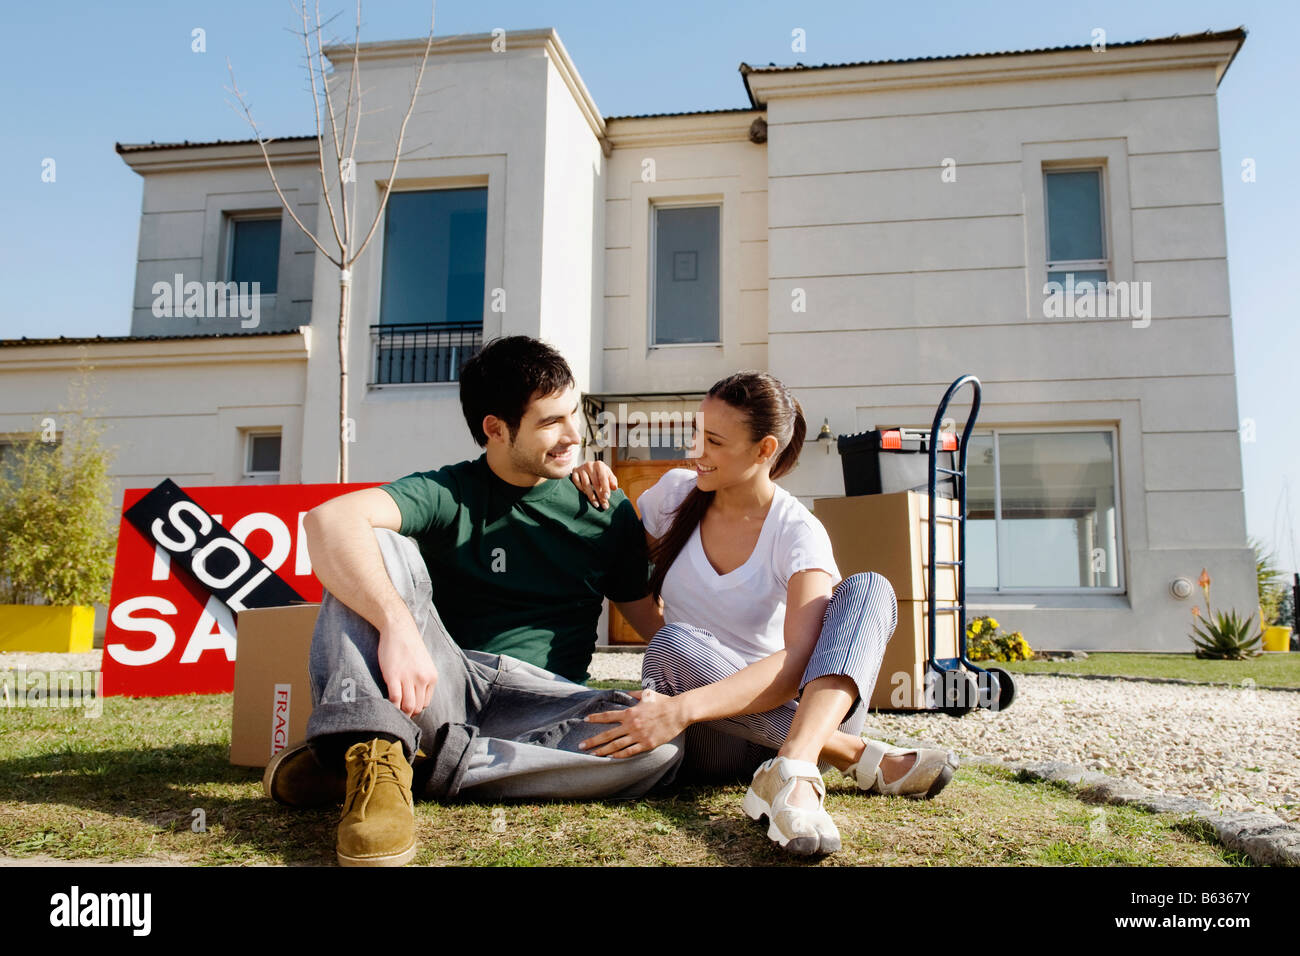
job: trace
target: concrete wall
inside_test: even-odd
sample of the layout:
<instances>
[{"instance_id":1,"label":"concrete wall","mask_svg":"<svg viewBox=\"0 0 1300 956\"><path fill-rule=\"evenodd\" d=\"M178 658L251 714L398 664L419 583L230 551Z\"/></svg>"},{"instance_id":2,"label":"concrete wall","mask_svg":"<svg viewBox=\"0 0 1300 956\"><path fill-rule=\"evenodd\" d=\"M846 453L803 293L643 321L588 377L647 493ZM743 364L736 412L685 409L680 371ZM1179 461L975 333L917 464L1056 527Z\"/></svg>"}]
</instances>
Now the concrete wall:
<instances>
[{"instance_id":1,"label":"concrete wall","mask_svg":"<svg viewBox=\"0 0 1300 956\"><path fill-rule=\"evenodd\" d=\"M311 295L314 246L283 210L258 146L245 144L184 149L165 149L126 153L125 158L144 177L138 261L132 304L131 335L175 335L201 333L292 330L311 321ZM174 286L179 273L182 283L225 281L231 216L259 211L282 215L277 292L260 296L256 318L221 316L205 309L200 317L155 314L156 282ZM274 143L270 149L281 189L304 224L314 222L319 189L315 141Z\"/></svg>"},{"instance_id":2,"label":"concrete wall","mask_svg":"<svg viewBox=\"0 0 1300 956\"><path fill-rule=\"evenodd\" d=\"M52 416L60 433L64 431L62 408L69 408L69 386L78 376L81 361L91 366L88 403L71 411L97 420L104 428L103 443L117 452L109 472L114 488L114 507L120 507L125 488L150 488L169 476L184 487L244 484L244 432L280 429L282 437L281 483L299 482L303 395L308 351L306 333L277 335L142 342L112 342L84 345L48 345L0 349L0 374L5 396L0 412L0 436L39 432L41 418Z\"/></svg>"},{"instance_id":3,"label":"concrete wall","mask_svg":"<svg viewBox=\"0 0 1300 956\"><path fill-rule=\"evenodd\" d=\"M927 427L948 383L967 372L984 382L980 426L1108 424L1117 428L1126 595L980 595L973 603L1043 647L1187 647L1190 602L1171 597L1169 582L1211 568L1216 606L1255 610L1253 559L1246 547L1213 66L1174 70L964 85L960 81L837 95L784 95L769 102L770 369L798 393L812 422L827 416L837 434L899 424ZM1153 311L1148 325L1126 319L1045 319L1042 165L1070 159L1099 161L1105 168L1113 280L1150 282ZM816 495L843 494L837 469L803 470L799 492ZM956 159L956 182L941 180L944 158ZM807 294L807 312L791 311L794 290ZM965 422L968 391L950 413Z\"/></svg>"},{"instance_id":4,"label":"concrete wall","mask_svg":"<svg viewBox=\"0 0 1300 956\"><path fill-rule=\"evenodd\" d=\"M608 129L614 148L610 157L606 198L604 328L603 359L605 390L619 393L700 391L739 369L768 367L767 302L767 156L763 145L749 142L749 128L759 111L610 121ZM650 221L654 202L720 202L720 309L721 345L650 346Z\"/></svg>"},{"instance_id":5,"label":"concrete wall","mask_svg":"<svg viewBox=\"0 0 1300 956\"><path fill-rule=\"evenodd\" d=\"M445 50L429 61L417 109L407 126L404 150L414 150L399 166L395 188L412 189L483 185L489 189L483 339L510 334L541 335L563 350L586 388L592 303L598 275L589 260L603 157L554 61L564 56L540 37L513 36L505 53L483 49ZM356 442L351 449L350 480L385 480L479 455L464 421L456 382L369 387L370 325L378 323L383 254L383 224L354 270L349 342L349 416L355 419ZM337 436L337 272L319 255L315 277L313 322L319 335L309 374L304 450L304 481L334 480ZM358 152L357 222L370 224L391 166L391 148L408 101L415 62L405 47L361 61L369 108L385 110L367 118ZM335 83L346 85L350 62L339 62ZM503 290L505 311L494 311L495 290Z\"/></svg>"},{"instance_id":6,"label":"concrete wall","mask_svg":"<svg viewBox=\"0 0 1300 956\"><path fill-rule=\"evenodd\" d=\"M536 335L554 346L567 358L581 391L595 390L594 378L599 375L603 286L601 251L605 209L605 158L599 143L581 109L582 101L574 97L554 59L546 59L545 155L541 249L541 291Z\"/></svg>"}]
</instances>

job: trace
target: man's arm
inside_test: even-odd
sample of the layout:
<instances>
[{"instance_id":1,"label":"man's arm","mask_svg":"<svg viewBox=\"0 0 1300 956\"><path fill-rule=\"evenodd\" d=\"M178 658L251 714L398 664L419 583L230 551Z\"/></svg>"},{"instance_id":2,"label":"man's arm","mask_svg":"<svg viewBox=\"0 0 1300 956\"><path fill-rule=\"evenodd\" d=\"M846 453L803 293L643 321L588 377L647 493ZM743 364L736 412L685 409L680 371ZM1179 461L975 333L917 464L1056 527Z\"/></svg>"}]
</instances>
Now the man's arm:
<instances>
[{"instance_id":1,"label":"man's arm","mask_svg":"<svg viewBox=\"0 0 1300 956\"><path fill-rule=\"evenodd\" d=\"M618 609L643 639L649 642L665 623L662 600L656 600L652 594L638 600L629 602L614 602ZM646 530L644 533L648 551L653 551L659 541Z\"/></svg>"},{"instance_id":2,"label":"man's arm","mask_svg":"<svg viewBox=\"0 0 1300 956\"><path fill-rule=\"evenodd\" d=\"M403 519L394 498L377 487L341 495L309 511L302 520L313 568L318 579L332 595L374 625L379 633L379 662L391 702L410 717L420 712L430 701L438 675L407 606L390 580L373 529L385 528L399 533Z\"/></svg>"}]
</instances>

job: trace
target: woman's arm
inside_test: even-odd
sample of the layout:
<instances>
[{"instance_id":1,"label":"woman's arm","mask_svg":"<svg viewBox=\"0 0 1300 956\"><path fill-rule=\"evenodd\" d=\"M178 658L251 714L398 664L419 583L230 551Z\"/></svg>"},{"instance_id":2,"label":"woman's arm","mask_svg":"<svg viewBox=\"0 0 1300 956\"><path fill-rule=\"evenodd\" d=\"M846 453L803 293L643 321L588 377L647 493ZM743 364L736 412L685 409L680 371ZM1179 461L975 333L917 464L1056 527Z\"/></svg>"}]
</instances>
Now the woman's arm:
<instances>
[{"instance_id":1,"label":"woman's arm","mask_svg":"<svg viewBox=\"0 0 1300 956\"><path fill-rule=\"evenodd\" d=\"M676 697L689 723L764 712L793 699L799 690L799 683L819 637L823 617L831 595L830 573L819 570L807 570L792 575L789 581L784 625L785 649L759 661L716 683L684 693Z\"/></svg>"},{"instance_id":2,"label":"woman's arm","mask_svg":"<svg viewBox=\"0 0 1300 956\"><path fill-rule=\"evenodd\" d=\"M639 692L641 703L629 709L588 716L587 721L614 724L611 729L586 740L579 747L597 756L633 756L673 739L692 723L767 711L792 699L820 634L821 622L831 595L831 575L824 571L812 569L792 574L787 589L787 607L784 625L786 648L718 682L676 696Z\"/></svg>"}]
</instances>

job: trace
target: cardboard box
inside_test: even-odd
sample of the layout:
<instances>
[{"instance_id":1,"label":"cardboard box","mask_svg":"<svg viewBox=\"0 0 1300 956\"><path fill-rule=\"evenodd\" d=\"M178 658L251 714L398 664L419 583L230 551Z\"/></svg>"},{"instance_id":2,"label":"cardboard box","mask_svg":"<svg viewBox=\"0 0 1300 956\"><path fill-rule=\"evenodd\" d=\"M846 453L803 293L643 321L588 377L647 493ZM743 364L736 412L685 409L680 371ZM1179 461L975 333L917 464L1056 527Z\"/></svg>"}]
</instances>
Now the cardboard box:
<instances>
[{"instance_id":1,"label":"cardboard box","mask_svg":"<svg viewBox=\"0 0 1300 956\"><path fill-rule=\"evenodd\" d=\"M928 595L929 505L928 495L906 491L889 494L819 498L814 499L813 513L828 531L839 572L845 577L855 573L875 571L889 580L899 601L925 601ZM940 520L936 533L936 548L939 560L954 560L957 550L957 522ZM956 603L956 567L940 566L936 575L936 588L940 603ZM941 514L957 515L958 503L952 499L937 498L936 503Z\"/></svg>"},{"instance_id":2,"label":"cardboard box","mask_svg":"<svg viewBox=\"0 0 1300 956\"><path fill-rule=\"evenodd\" d=\"M870 708L879 710L922 709L927 707L925 691L926 663L928 659L928 601L898 601L898 626L887 646L870 702ZM955 614L940 611L936 617L936 655L938 659L957 657L957 619Z\"/></svg>"},{"instance_id":3,"label":"cardboard box","mask_svg":"<svg viewBox=\"0 0 1300 956\"><path fill-rule=\"evenodd\" d=\"M279 749L305 736L307 722L312 710L312 697L308 669L309 654L319 603L240 611L237 616L237 651L235 668L230 763L237 765L264 768Z\"/></svg>"}]
</instances>

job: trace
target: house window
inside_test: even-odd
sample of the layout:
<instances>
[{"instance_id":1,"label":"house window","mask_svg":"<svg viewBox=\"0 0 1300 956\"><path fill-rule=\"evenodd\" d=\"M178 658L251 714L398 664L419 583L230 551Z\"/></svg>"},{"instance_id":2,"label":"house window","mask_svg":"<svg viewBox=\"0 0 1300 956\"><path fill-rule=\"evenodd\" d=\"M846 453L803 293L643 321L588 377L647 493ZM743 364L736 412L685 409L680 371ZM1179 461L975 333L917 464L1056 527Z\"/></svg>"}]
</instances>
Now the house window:
<instances>
[{"instance_id":1,"label":"house window","mask_svg":"<svg viewBox=\"0 0 1300 956\"><path fill-rule=\"evenodd\" d=\"M1115 445L1114 429L1088 429L1049 431L1010 431L997 429L972 435L967 462L967 588L998 590L1088 590L1119 591L1122 587Z\"/></svg>"},{"instance_id":2,"label":"house window","mask_svg":"<svg viewBox=\"0 0 1300 956\"><path fill-rule=\"evenodd\" d=\"M652 346L687 344L720 344L719 267L720 205L655 206L652 214L651 263L650 342Z\"/></svg>"},{"instance_id":3,"label":"house window","mask_svg":"<svg viewBox=\"0 0 1300 956\"><path fill-rule=\"evenodd\" d=\"M371 384L386 384L458 381L460 367L481 348L485 289L487 214L487 187L391 193L385 212L379 325L371 327L374 362Z\"/></svg>"},{"instance_id":4,"label":"house window","mask_svg":"<svg viewBox=\"0 0 1300 956\"><path fill-rule=\"evenodd\" d=\"M248 432L246 438L244 478L249 482L256 483L274 484L279 482L281 463L281 434L277 432Z\"/></svg>"},{"instance_id":5,"label":"house window","mask_svg":"<svg viewBox=\"0 0 1300 956\"><path fill-rule=\"evenodd\" d=\"M1044 176L1047 240L1047 281L1067 284L1067 274L1073 274L1073 282L1107 282L1109 265L1105 239L1105 223L1102 170L1088 169L1046 170Z\"/></svg>"},{"instance_id":6,"label":"house window","mask_svg":"<svg viewBox=\"0 0 1300 956\"><path fill-rule=\"evenodd\" d=\"M272 218L231 217L229 229L230 243L228 257L227 281L236 282L258 283L258 292L263 295L271 295L277 293L281 226L281 220L279 216Z\"/></svg>"},{"instance_id":7,"label":"house window","mask_svg":"<svg viewBox=\"0 0 1300 956\"><path fill-rule=\"evenodd\" d=\"M11 482L16 478L18 466L18 457L20 453L20 444L28 444L33 436L26 436L17 440L0 440L0 482ZM56 441L49 442L43 441L33 443L38 451L44 453L53 453L60 448L62 442Z\"/></svg>"}]
</instances>

